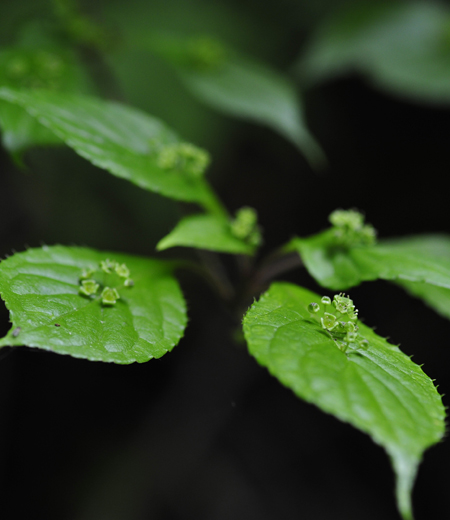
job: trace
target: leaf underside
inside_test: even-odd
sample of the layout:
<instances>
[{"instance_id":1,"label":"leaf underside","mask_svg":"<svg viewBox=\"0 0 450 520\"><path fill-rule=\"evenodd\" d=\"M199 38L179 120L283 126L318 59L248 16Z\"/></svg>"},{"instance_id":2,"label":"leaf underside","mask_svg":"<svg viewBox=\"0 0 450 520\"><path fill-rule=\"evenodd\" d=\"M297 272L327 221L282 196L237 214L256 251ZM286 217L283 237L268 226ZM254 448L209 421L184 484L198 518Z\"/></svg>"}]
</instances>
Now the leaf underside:
<instances>
[{"instance_id":1,"label":"leaf underside","mask_svg":"<svg viewBox=\"0 0 450 520\"><path fill-rule=\"evenodd\" d=\"M177 246L191 247L219 252L238 254L253 254L255 247L232 235L229 223L227 219L210 215L192 215L181 220L174 229L157 244L157 250L162 250Z\"/></svg>"},{"instance_id":2,"label":"leaf underside","mask_svg":"<svg viewBox=\"0 0 450 520\"><path fill-rule=\"evenodd\" d=\"M85 359L125 364L147 361L152 358L159 358L174 347L182 337L187 320L185 302L177 282L173 277L171 265L165 262L116 253L98 251L86 248L55 246L49 247L45 246L13 255L0 263L0 293L9 311L12 324L11 330L0 342L0 346L30 346ZM135 285L131 287L123 287L119 290L120 298L115 305L104 305L99 295L88 297L80 294L80 276L83 270L98 267L99 263L107 258L128 265Z\"/></svg>"},{"instance_id":3,"label":"leaf underside","mask_svg":"<svg viewBox=\"0 0 450 520\"><path fill-rule=\"evenodd\" d=\"M410 496L413 483L422 454L426 448L439 441L444 433L444 410L441 399L432 382L423 371L396 347L377 335L369 328L359 322L360 332L369 342L368 348L344 353L337 347L335 341L312 319L306 307L312 302L320 302L320 297L316 294L288 283L275 283L250 309L244 319L244 333L251 354L276 377L299 397L316 405L323 410L367 433L379 444L384 447L390 456L397 476L397 497L399 508L404 518L412 518Z\"/></svg>"},{"instance_id":4,"label":"leaf underside","mask_svg":"<svg viewBox=\"0 0 450 520\"><path fill-rule=\"evenodd\" d=\"M296 146L305 156L312 166L321 167L327 162L323 151L307 127L300 95L296 90L294 84L288 77L253 59L242 56L234 50L223 49L224 55L217 63L205 68L190 66L176 58L183 54L191 43L189 40L165 37L154 37L152 46L154 50L171 64L188 90L202 102L222 113L264 125L277 132ZM221 43L213 41L215 43L222 47Z\"/></svg>"},{"instance_id":5,"label":"leaf underside","mask_svg":"<svg viewBox=\"0 0 450 520\"><path fill-rule=\"evenodd\" d=\"M291 142L304 154L313 167L322 167L326 161L324 153L306 125L303 108L299 95L287 79L273 71L248 59L236 58L227 63L216 73L196 73L192 71L180 71L180 76L188 89L202 101L214 108L226 114L256 122L272 128Z\"/></svg>"}]
</instances>

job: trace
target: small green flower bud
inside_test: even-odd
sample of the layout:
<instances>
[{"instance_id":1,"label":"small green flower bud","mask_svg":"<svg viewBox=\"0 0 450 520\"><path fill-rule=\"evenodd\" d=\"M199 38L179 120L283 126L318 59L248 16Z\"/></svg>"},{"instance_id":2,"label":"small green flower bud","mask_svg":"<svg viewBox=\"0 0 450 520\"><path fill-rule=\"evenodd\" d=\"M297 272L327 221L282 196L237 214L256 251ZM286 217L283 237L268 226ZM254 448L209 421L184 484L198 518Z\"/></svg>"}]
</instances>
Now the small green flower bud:
<instances>
[{"instance_id":1,"label":"small green flower bud","mask_svg":"<svg viewBox=\"0 0 450 520\"><path fill-rule=\"evenodd\" d=\"M84 295L89 296L96 294L99 288L99 284L98 284L93 280L88 280L82 280L81 285L80 289L79 287L79 292Z\"/></svg>"},{"instance_id":2,"label":"small green flower bud","mask_svg":"<svg viewBox=\"0 0 450 520\"><path fill-rule=\"evenodd\" d=\"M350 321L345 323L345 327L344 327L347 332L352 332L352 333L356 331L356 328L354 324Z\"/></svg>"},{"instance_id":3,"label":"small green flower bud","mask_svg":"<svg viewBox=\"0 0 450 520\"><path fill-rule=\"evenodd\" d=\"M344 353L347 351L349 345L346 342L342 341L336 341L336 343L339 349Z\"/></svg>"},{"instance_id":4,"label":"small green flower bud","mask_svg":"<svg viewBox=\"0 0 450 520\"><path fill-rule=\"evenodd\" d=\"M102 292L101 295L102 299L102 303L105 305L112 305L116 304L116 302L120 297L118 291L114 288L105 287Z\"/></svg>"},{"instance_id":5,"label":"small green flower bud","mask_svg":"<svg viewBox=\"0 0 450 520\"><path fill-rule=\"evenodd\" d=\"M175 169L177 165L177 161L178 157L177 152L176 145L169 145L162 148L159 152L157 159L157 163L160 168L167 170Z\"/></svg>"},{"instance_id":6,"label":"small green flower bud","mask_svg":"<svg viewBox=\"0 0 450 520\"><path fill-rule=\"evenodd\" d=\"M115 272L121 277L125 278L129 278L130 274L130 272L127 266L124 263L120 265L118 264L116 264L115 268Z\"/></svg>"},{"instance_id":7,"label":"small green flower bud","mask_svg":"<svg viewBox=\"0 0 450 520\"><path fill-rule=\"evenodd\" d=\"M176 170L184 172L193 177L201 178L209 165L210 161L210 156L206 151L189 143L175 143L177 144L166 145L159 150L157 158L157 164L161 169L168 170Z\"/></svg>"},{"instance_id":8,"label":"small green flower bud","mask_svg":"<svg viewBox=\"0 0 450 520\"><path fill-rule=\"evenodd\" d=\"M331 299L329 297L325 296L323 296L321 300L322 304L326 305L330 305L331 303Z\"/></svg>"},{"instance_id":9,"label":"small green flower bud","mask_svg":"<svg viewBox=\"0 0 450 520\"><path fill-rule=\"evenodd\" d=\"M257 213L255 209L250 207L242 207L236 212L234 220L231 221L230 226L230 230L233 236L250 244L256 246L260 245L262 238L260 229L257 224Z\"/></svg>"},{"instance_id":10,"label":"small green flower bud","mask_svg":"<svg viewBox=\"0 0 450 520\"><path fill-rule=\"evenodd\" d=\"M252 231L249 235L247 239L247 243L253 246L257 247L261 244L262 240L261 232L257 227L256 229Z\"/></svg>"},{"instance_id":11,"label":"small green flower bud","mask_svg":"<svg viewBox=\"0 0 450 520\"><path fill-rule=\"evenodd\" d=\"M357 339L357 333L353 332L347 332L346 339L349 343L354 343Z\"/></svg>"},{"instance_id":12,"label":"small green flower bud","mask_svg":"<svg viewBox=\"0 0 450 520\"><path fill-rule=\"evenodd\" d=\"M333 304L336 309L337 310L341 313L343 314L347 314L349 310L353 311L354 308L353 301L349 298L344 295L340 294L341 295L335 295L333 300Z\"/></svg>"},{"instance_id":13,"label":"small green flower bud","mask_svg":"<svg viewBox=\"0 0 450 520\"><path fill-rule=\"evenodd\" d=\"M330 331L334 329L338 324L334 315L329 313L324 313L324 317L322 318L321 319L322 327L325 329Z\"/></svg>"},{"instance_id":14,"label":"small green flower bud","mask_svg":"<svg viewBox=\"0 0 450 520\"><path fill-rule=\"evenodd\" d=\"M376 240L376 230L369 224L364 224L364 216L356 210L336 210L329 216L329 220L333 227L337 245L347 248L373 245Z\"/></svg>"},{"instance_id":15,"label":"small green flower bud","mask_svg":"<svg viewBox=\"0 0 450 520\"><path fill-rule=\"evenodd\" d=\"M94 274L95 270L94 268L85 268L87 269L83 269L81 274L80 276L80 280L85 280L91 278L92 275Z\"/></svg>"},{"instance_id":16,"label":"small green flower bud","mask_svg":"<svg viewBox=\"0 0 450 520\"><path fill-rule=\"evenodd\" d=\"M134 286L134 282L131 278L127 278L124 282L124 286L126 287L130 287Z\"/></svg>"},{"instance_id":17,"label":"small green flower bud","mask_svg":"<svg viewBox=\"0 0 450 520\"><path fill-rule=\"evenodd\" d=\"M329 220L332 225L337 227L346 228L354 230L361 228L364 222L364 216L360 212L353 210L336 210L329 215Z\"/></svg>"},{"instance_id":18,"label":"small green flower bud","mask_svg":"<svg viewBox=\"0 0 450 520\"><path fill-rule=\"evenodd\" d=\"M108 259L105 260L100 262L100 267L105 273L109 274L116 269L117 263Z\"/></svg>"},{"instance_id":19,"label":"small green flower bud","mask_svg":"<svg viewBox=\"0 0 450 520\"><path fill-rule=\"evenodd\" d=\"M368 224L363 226L359 233L359 235L362 245L367 245L367 246L375 244L376 240L377 233L376 232L372 225Z\"/></svg>"}]
</instances>

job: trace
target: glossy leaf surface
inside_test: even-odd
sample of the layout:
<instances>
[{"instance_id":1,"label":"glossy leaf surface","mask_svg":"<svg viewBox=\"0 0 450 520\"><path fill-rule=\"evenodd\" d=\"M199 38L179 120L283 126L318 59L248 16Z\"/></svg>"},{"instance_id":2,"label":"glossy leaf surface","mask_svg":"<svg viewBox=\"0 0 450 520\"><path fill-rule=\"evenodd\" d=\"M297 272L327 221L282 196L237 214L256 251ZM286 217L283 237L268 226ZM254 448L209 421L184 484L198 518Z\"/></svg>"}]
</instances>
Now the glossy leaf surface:
<instances>
[{"instance_id":1,"label":"glossy leaf surface","mask_svg":"<svg viewBox=\"0 0 450 520\"><path fill-rule=\"evenodd\" d=\"M244 333L251 354L277 378L299 397L367 433L379 444L384 447L390 456L397 476L397 496L399 508L405 518L412 518L410 495L418 465L424 450L441 439L444 433L444 409L441 399L432 382L424 372L396 347L374 333L371 329L358 321L359 331L368 341L368 348L342 352L328 333L313 319L306 307L312 302L320 302L320 296L304 289L287 283L276 283L253 304L244 319Z\"/></svg>"},{"instance_id":2,"label":"glossy leaf surface","mask_svg":"<svg viewBox=\"0 0 450 520\"><path fill-rule=\"evenodd\" d=\"M392 92L417 100L435 103L450 102L450 65L448 59L450 44L449 28L450 20L450 10L442 3L418 1L411 2L381 1L354 4L338 11L321 25L313 38L307 50L303 52L298 65L298 73L306 81L314 82L355 71L362 73L373 83Z\"/></svg>"},{"instance_id":3,"label":"glossy leaf surface","mask_svg":"<svg viewBox=\"0 0 450 520\"><path fill-rule=\"evenodd\" d=\"M322 286L337 290L343 290L359 284L364 281L369 281L378 279L421 282L436 286L450 288L450 237L444 235L416 236L399 239L381 241L375 246L346 249L334 247L333 233L330 229L322 233L304 239L300 238L293 239L289 247L298 251L308 271Z\"/></svg>"},{"instance_id":4,"label":"glossy leaf surface","mask_svg":"<svg viewBox=\"0 0 450 520\"><path fill-rule=\"evenodd\" d=\"M201 101L215 109L232 116L252 121L270 127L290 141L304 153L310 163L316 166L322 166L326 160L323 152L307 127L300 95L289 78L265 65L226 49L220 49L218 41L189 41L173 39L169 41L157 41L154 48L168 59L187 88ZM204 63L205 53L209 60ZM196 51L196 46L201 48Z\"/></svg>"},{"instance_id":5,"label":"glossy leaf surface","mask_svg":"<svg viewBox=\"0 0 450 520\"><path fill-rule=\"evenodd\" d=\"M85 248L55 246L27 250L0 262L0 294L10 312L11 330L0 342L0 346L25 346L36 347L81 358L124 364L147 361L152 358L159 358L174 347L182 337L187 320L185 303L179 287L172 275L172 265L159 261L116 253L107 253ZM126 263L133 281L133 286L124 287L120 278L114 278L120 298L113 304L107 305L103 303L99 291L91 296L80 294L80 280L84 270L98 269L99 263L110 258L120 264Z\"/></svg>"},{"instance_id":6,"label":"glossy leaf surface","mask_svg":"<svg viewBox=\"0 0 450 520\"><path fill-rule=\"evenodd\" d=\"M230 230L230 224L227 219L210 215L192 215L181 220L174 229L157 244L157 249L162 250L177 246L191 247L213 251L237 254L252 254L256 248L245 241L235 237Z\"/></svg>"},{"instance_id":7,"label":"glossy leaf surface","mask_svg":"<svg viewBox=\"0 0 450 520\"><path fill-rule=\"evenodd\" d=\"M198 203L213 211L218 211L217 203L205 181L182 170L166 168L159 164L160 150L180 142L177 136L160 121L138 110L113 102L107 102L88 97L45 91L23 92L2 88L0 92L0 98L24 108L42 124L53 132L80 155L96 165L119 177L126 179L142 188L179 200Z\"/></svg>"}]
</instances>

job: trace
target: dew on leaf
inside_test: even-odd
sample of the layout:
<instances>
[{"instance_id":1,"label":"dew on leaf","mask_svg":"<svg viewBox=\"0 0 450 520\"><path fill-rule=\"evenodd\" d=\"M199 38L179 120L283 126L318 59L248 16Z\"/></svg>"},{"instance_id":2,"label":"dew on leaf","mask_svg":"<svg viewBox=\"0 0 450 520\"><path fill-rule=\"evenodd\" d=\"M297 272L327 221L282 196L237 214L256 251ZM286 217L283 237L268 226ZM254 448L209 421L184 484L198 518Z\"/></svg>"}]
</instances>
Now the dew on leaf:
<instances>
[{"instance_id":1,"label":"dew on leaf","mask_svg":"<svg viewBox=\"0 0 450 520\"><path fill-rule=\"evenodd\" d=\"M308 312L312 313L316 313L320 311L320 307L317 303L313 302L308 305Z\"/></svg>"},{"instance_id":2,"label":"dew on leaf","mask_svg":"<svg viewBox=\"0 0 450 520\"><path fill-rule=\"evenodd\" d=\"M322 329L327 331L335 342L338 348L344 353L349 349L354 350L368 348L369 342L358 333L358 327L355 323L357 319L358 310L355 307L352 300L347 296L342 293L334 296L332 301L329 297L324 296L321 301L325 304L325 309L329 301L335 309L334 313L328 312L324 312L317 303L311 303L306 307L309 313L315 315L314 319L320 323Z\"/></svg>"}]
</instances>

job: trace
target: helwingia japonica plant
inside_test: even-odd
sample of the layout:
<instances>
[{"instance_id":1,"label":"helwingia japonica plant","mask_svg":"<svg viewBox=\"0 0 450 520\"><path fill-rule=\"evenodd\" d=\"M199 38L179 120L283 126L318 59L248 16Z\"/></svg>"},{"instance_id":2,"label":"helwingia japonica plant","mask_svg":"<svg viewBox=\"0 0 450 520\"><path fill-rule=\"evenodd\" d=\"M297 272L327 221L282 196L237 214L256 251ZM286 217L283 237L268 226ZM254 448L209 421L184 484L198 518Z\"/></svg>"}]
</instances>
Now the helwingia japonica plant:
<instances>
[{"instance_id":1,"label":"helwingia japonica plant","mask_svg":"<svg viewBox=\"0 0 450 520\"><path fill-rule=\"evenodd\" d=\"M55 33L40 49L18 44L0 50L0 125L2 144L19 166L29 147L45 145L68 147L87 162L142 189L169 199L183 210L172 229L161 235L151 258L124 253L120 243L115 251L68 245L28 246L0 261L0 295L9 313L9 331L0 341L0 348L28 347L84 359L125 365L152 361L183 348L183 338L188 321L189 291L181 291L178 274L211 284L217 296L218 312L225 307L240 325L249 354L298 397L370 436L388 454L395 476L395 495L400 516L405 520L413 520L412 489L425 450L442 440L445 432L445 407L431 374L411 359L407 343L399 347L376 333L369 314L353 296L351 289L365 282L383 280L405 289L444 317L450 318L450 235L429 234L383 239L357 208L342 209L338 200L329 216L329 228L308 236L287 236L280 230L278 244L265 243L263 222L257 217L261 209L246 204L229 210L207 178L216 159L211 152L182 137L165 122L125 102L113 101L96 93L95 79L76 52L81 45L102 54L106 36L82 17L78 25L69 23L71 17L82 16L63 2L56 2L63 39ZM272 128L303 153L310 166L320 171L326 163L324 153L306 126L302 103L294 81L209 36L172 36L155 32L140 48L157 57L192 95L213 109ZM296 67L308 70L310 80L337 73L351 62L361 63L358 47L354 57L341 40L339 67L331 67L327 42L336 29L332 23ZM319 294L295 283L274 279L294 266L305 270L322 289ZM237 269L231 268L229 259L235 256ZM389 9L383 16L394 16Z\"/></svg>"}]
</instances>

